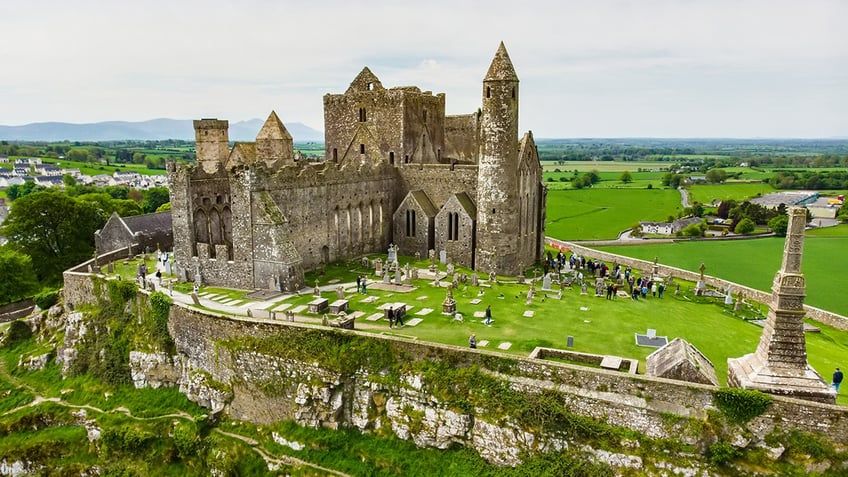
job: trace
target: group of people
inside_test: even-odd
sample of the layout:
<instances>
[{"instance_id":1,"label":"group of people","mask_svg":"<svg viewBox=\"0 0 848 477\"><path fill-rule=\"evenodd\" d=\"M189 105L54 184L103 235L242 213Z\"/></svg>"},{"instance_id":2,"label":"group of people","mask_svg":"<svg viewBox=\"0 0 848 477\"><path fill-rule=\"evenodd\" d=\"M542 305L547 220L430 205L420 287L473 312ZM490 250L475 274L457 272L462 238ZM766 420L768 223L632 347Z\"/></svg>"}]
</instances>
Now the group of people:
<instances>
[{"instance_id":1,"label":"group of people","mask_svg":"<svg viewBox=\"0 0 848 477\"><path fill-rule=\"evenodd\" d=\"M404 326L403 314L400 310L396 311L390 306L387 311L387 316L389 323L390 328L399 327Z\"/></svg>"},{"instance_id":2,"label":"group of people","mask_svg":"<svg viewBox=\"0 0 848 477\"><path fill-rule=\"evenodd\" d=\"M631 274L628 279L628 283L630 287L630 293L633 300L638 300L640 296L644 299L648 297L648 293L655 297L663 298L665 287L664 283L654 281L647 277L643 277L637 280Z\"/></svg>"},{"instance_id":3,"label":"group of people","mask_svg":"<svg viewBox=\"0 0 848 477\"><path fill-rule=\"evenodd\" d=\"M367 294L367 280L365 276L359 275L358 275L356 279L356 292L359 293L363 294Z\"/></svg>"}]
</instances>

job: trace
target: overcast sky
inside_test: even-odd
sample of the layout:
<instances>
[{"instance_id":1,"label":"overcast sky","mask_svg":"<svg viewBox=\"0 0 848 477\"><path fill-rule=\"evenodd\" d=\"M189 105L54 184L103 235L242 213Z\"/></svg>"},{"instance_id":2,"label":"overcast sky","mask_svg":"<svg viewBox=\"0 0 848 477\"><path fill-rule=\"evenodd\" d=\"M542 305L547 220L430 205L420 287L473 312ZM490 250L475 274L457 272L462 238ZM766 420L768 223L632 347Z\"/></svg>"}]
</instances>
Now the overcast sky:
<instances>
[{"instance_id":1,"label":"overcast sky","mask_svg":"<svg viewBox=\"0 0 848 477\"><path fill-rule=\"evenodd\" d=\"M50 121L80 122L213 117L235 121L265 117L273 108L284 121L298 121L323 130L322 95L343 92L362 67L368 65L386 87L410 85L446 94L447 114L470 113L480 107L481 82L500 41L504 41L521 82L520 130L532 130L537 137L821 137L848 136L848 0L793 0L485 1L391 1L154 0L129 2L93 0L5 0L1 3L0 125Z\"/></svg>"}]
</instances>

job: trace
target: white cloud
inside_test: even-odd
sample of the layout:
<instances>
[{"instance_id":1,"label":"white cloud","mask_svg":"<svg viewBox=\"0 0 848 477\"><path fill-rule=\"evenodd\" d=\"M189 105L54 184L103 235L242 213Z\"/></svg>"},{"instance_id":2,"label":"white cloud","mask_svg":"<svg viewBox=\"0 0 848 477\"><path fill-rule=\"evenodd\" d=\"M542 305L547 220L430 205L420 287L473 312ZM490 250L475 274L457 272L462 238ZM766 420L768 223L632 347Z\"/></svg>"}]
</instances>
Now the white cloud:
<instances>
[{"instance_id":1,"label":"white cloud","mask_svg":"<svg viewBox=\"0 0 848 477\"><path fill-rule=\"evenodd\" d=\"M7 70L0 78L0 125L53 120L84 122L101 120L215 116L236 120L265 116L273 108L285 120L298 120L322 128L322 94L342 91L365 64L388 86L415 84L425 90L446 93L448 113L473 112L480 104L480 83L499 41L505 41L522 83L521 127L542 136L848 136L848 32L839 22L848 17L848 2L819 0L801 2L786 0L662 0L586 2L435 1L412 5L389 0L309 2L250 0L112 2L43 0L37 1L11 0L0 5L5 40L0 47Z\"/></svg>"}]
</instances>

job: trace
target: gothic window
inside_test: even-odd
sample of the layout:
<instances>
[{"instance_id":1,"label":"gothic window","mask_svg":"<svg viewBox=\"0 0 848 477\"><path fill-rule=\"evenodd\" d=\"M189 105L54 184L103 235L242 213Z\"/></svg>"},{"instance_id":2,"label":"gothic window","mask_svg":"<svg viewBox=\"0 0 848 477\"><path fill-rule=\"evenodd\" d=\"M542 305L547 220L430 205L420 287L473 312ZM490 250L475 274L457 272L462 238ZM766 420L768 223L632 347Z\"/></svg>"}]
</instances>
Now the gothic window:
<instances>
[{"instance_id":1,"label":"gothic window","mask_svg":"<svg viewBox=\"0 0 848 477\"><path fill-rule=\"evenodd\" d=\"M404 163L409 163L409 155L405 155L404 158Z\"/></svg>"},{"instance_id":2,"label":"gothic window","mask_svg":"<svg viewBox=\"0 0 848 477\"><path fill-rule=\"evenodd\" d=\"M453 227L454 235L454 240L459 240L459 216L458 212L453 214L454 223Z\"/></svg>"},{"instance_id":3,"label":"gothic window","mask_svg":"<svg viewBox=\"0 0 848 477\"><path fill-rule=\"evenodd\" d=\"M486 88L486 98L490 98L491 97L491 93L490 88L488 85Z\"/></svg>"},{"instance_id":4,"label":"gothic window","mask_svg":"<svg viewBox=\"0 0 848 477\"><path fill-rule=\"evenodd\" d=\"M415 237L416 233L416 211L411 209L407 209L406 214L406 237Z\"/></svg>"},{"instance_id":5,"label":"gothic window","mask_svg":"<svg viewBox=\"0 0 848 477\"><path fill-rule=\"evenodd\" d=\"M374 85L372 84L374 83L370 82L366 84L366 89L370 91L371 90L373 90Z\"/></svg>"},{"instance_id":6,"label":"gothic window","mask_svg":"<svg viewBox=\"0 0 848 477\"><path fill-rule=\"evenodd\" d=\"M452 220L453 213L449 213L447 214L448 230L448 241L453 240L453 218Z\"/></svg>"},{"instance_id":7,"label":"gothic window","mask_svg":"<svg viewBox=\"0 0 848 477\"><path fill-rule=\"evenodd\" d=\"M411 221L412 231L412 236L415 237L416 235L416 212L415 210L411 210L411 215L412 223Z\"/></svg>"},{"instance_id":8,"label":"gothic window","mask_svg":"<svg viewBox=\"0 0 848 477\"><path fill-rule=\"evenodd\" d=\"M513 99L515 99L516 95L515 94L515 89L513 86L512 90L512 94L511 92L512 98Z\"/></svg>"},{"instance_id":9,"label":"gothic window","mask_svg":"<svg viewBox=\"0 0 848 477\"><path fill-rule=\"evenodd\" d=\"M221 216L216 209L212 209L209 213L209 243L216 245L224 243L223 238L221 232Z\"/></svg>"},{"instance_id":10,"label":"gothic window","mask_svg":"<svg viewBox=\"0 0 848 477\"><path fill-rule=\"evenodd\" d=\"M226 243L231 245L233 241L232 234L232 215L231 211L229 207L224 207L222 214L222 218L223 238Z\"/></svg>"},{"instance_id":11,"label":"gothic window","mask_svg":"<svg viewBox=\"0 0 848 477\"><path fill-rule=\"evenodd\" d=\"M195 240L198 243L208 243L209 241L208 220L207 215L203 209L199 209L195 211L194 218Z\"/></svg>"}]
</instances>

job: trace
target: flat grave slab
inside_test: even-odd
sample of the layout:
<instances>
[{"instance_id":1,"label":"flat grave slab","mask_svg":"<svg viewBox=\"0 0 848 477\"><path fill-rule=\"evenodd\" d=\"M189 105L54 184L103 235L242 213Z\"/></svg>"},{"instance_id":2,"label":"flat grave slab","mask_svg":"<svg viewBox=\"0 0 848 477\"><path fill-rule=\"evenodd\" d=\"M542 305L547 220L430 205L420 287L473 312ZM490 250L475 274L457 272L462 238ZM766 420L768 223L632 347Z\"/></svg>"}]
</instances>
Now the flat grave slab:
<instances>
[{"instance_id":1,"label":"flat grave slab","mask_svg":"<svg viewBox=\"0 0 848 477\"><path fill-rule=\"evenodd\" d=\"M511 342L503 342L498 345L498 349L504 350L508 350L511 348L512 344Z\"/></svg>"},{"instance_id":2,"label":"flat grave slab","mask_svg":"<svg viewBox=\"0 0 848 477\"><path fill-rule=\"evenodd\" d=\"M211 294L211 295L207 292L199 292L197 295L200 297L206 297L211 299L212 298L218 295L216 294Z\"/></svg>"},{"instance_id":3,"label":"flat grave slab","mask_svg":"<svg viewBox=\"0 0 848 477\"><path fill-rule=\"evenodd\" d=\"M482 340L477 343L478 348L479 347L485 347L489 345L489 341L487 340Z\"/></svg>"},{"instance_id":4,"label":"flat grave slab","mask_svg":"<svg viewBox=\"0 0 848 477\"><path fill-rule=\"evenodd\" d=\"M308 308L307 307L306 305L300 305L291 309L290 311L294 313L300 313Z\"/></svg>"},{"instance_id":5,"label":"flat grave slab","mask_svg":"<svg viewBox=\"0 0 848 477\"><path fill-rule=\"evenodd\" d=\"M341 280L337 279L332 279L328 281L328 284L334 284L339 282Z\"/></svg>"},{"instance_id":6,"label":"flat grave slab","mask_svg":"<svg viewBox=\"0 0 848 477\"><path fill-rule=\"evenodd\" d=\"M312 313L318 314L326 312L328 307L329 301L327 298L316 298L309 302L308 305L309 312Z\"/></svg>"},{"instance_id":7,"label":"flat grave slab","mask_svg":"<svg viewBox=\"0 0 848 477\"><path fill-rule=\"evenodd\" d=\"M484 311L475 311L474 314L474 318L485 318L486 316L486 312Z\"/></svg>"},{"instance_id":8,"label":"flat grave slab","mask_svg":"<svg viewBox=\"0 0 848 477\"><path fill-rule=\"evenodd\" d=\"M384 314L382 313L375 313L365 318L366 321L377 321L383 318Z\"/></svg>"},{"instance_id":9,"label":"flat grave slab","mask_svg":"<svg viewBox=\"0 0 848 477\"><path fill-rule=\"evenodd\" d=\"M241 306L247 303L249 301L247 300L235 300L232 302L228 304L231 306Z\"/></svg>"},{"instance_id":10,"label":"flat grave slab","mask_svg":"<svg viewBox=\"0 0 848 477\"><path fill-rule=\"evenodd\" d=\"M273 307L273 311L284 311L291 307L293 305L290 303L284 303L274 308Z\"/></svg>"},{"instance_id":11,"label":"flat grave slab","mask_svg":"<svg viewBox=\"0 0 848 477\"><path fill-rule=\"evenodd\" d=\"M361 311L354 311L349 315L347 316L353 317L351 318L357 319L365 314L365 312Z\"/></svg>"},{"instance_id":12,"label":"flat grave slab","mask_svg":"<svg viewBox=\"0 0 848 477\"><path fill-rule=\"evenodd\" d=\"M589 311L589 308L587 307L580 307L580 311Z\"/></svg>"},{"instance_id":13,"label":"flat grave slab","mask_svg":"<svg viewBox=\"0 0 848 477\"><path fill-rule=\"evenodd\" d=\"M425 308L423 308L421 309L414 314L416 315L423 316L432 313L433 309Z\"/></svg>"},{"instance_id":14,"label":"flat grave slab","mask_svg":"<svg viewBox=\"0 0 848 477\"><path fill-rule=\"evenodd\" d=\"M621 358L612 356L604 356L600 365L600 367L606 369L617 370L620 368L622 360Z\"/></svg>"},{"instance_id":15,"label":"flat grave slab","mask_svg":"<svg viewBox=\"0 0 848 477\"><path fill-rule=\"evenodd\" d=\"M470 300L470 304L476 305L482 302L482 300L478 298L477 298Z\"/></svg>"},{"instance_id":16,"label":"flat grave slab","mask_svg":"<svg viewBox=\"0 0 848 477\"><path fill-rule=\"evenodd\" d=\"M425 300L429 297L425 296L420 296L416 298L416 300L421 301Z\"/></svg>"},{"instance_id":17,"label":"flat grave slab","mask_svg":"<svg viewBox=\"0 0 848 477\"><path fill-rule=\"evenodd\" d=\"M233 299L227 299L229 300L220 301L219 303L223 305L230 305L234 303L238 302L241 300Z\"/></svg>"},{"instance_id":18,"label":"flat grave slab","mask_svg":"<svg viewBox=\"0 0 848 477\"><path fill-rule=\"evenodd\" d=\"M415 326L423 321L423 319L419 318L413 318L406 322L405 323L406 326Z\"/></svg>"},{"instance_id":19,"label":"flat grave slab","mask_svg":"<svg viewBox=\"0 0 848 477\"><path fill-rule=\"evenodd\" d=\"M649 337L648 335L635 333L635 337L637 346L642 346L658 348L665 346L668 342L667 336L659 336Z\"/></svg>"},{"instance_id":20,"label":"flat grave slab","mask_svg":"<svg viewBox=\"0 0 848 477\"><path fill-rule=\"evenodd\" d=\"M245 295L245 298L261 301L269 300L277 297L282 296L282 293L275 290L257 290Z\"/></svg>"},{"instance_id":21,"label":"flat grave slab","mask_svg":"<svg viewBox=\"0 0 848 477\"><path fill-rule=\"evenodd\" d=\"M362 300L361 299L361 303L372 303L378 300L379 297L375 296L372 295L367 297Z\"/></svg>"},{"instance_id":22,"label":"flat grave slab","mask_svg":"<svg viewBox=\"0 0 848 477\"><path fill-rule=\"evenodd\" d=\"M257 309L256 308L252 309L248 309L249 312L252 317L255 318L270 319L271 316L269 311L261 309Z\"/></svg>"},{"instance_id":23,"label":"flat grave slab","mask_svg":"<svg viewBox=\"0 0 848 477\"><path fill-rule=\"evenodd\" d=\"M533 310L526 310L523 314L522 316L527 317L533 317L535 313Z\"/></svg>"},{"instance_id":24,"label":"flat grave slab","mask_svg":"<svg viewBox=\"0 0 848 477\"><path fill-rule=\"evenodd\" d=\"M630 296L628 292L622 290L618 290L617 295L620 297L627 298L631 297Z\"/></svg>"},{"instance_id":25,"label":"flat grave slab","mask_svg":"<svg viewBox=\"0 0 848 477\"><path fill-rule=\"evenodd\" d=\"M338 315L341 311L346 313L348 309L348 305L349 301L344 299L340 299L335 301L329 305L330 313Z\"/></svg>"}]
</instances>

